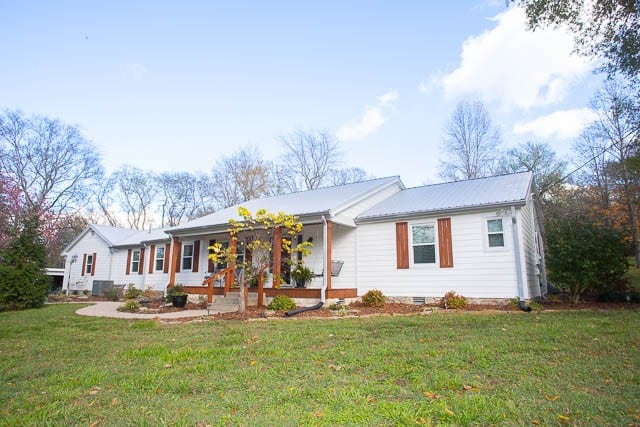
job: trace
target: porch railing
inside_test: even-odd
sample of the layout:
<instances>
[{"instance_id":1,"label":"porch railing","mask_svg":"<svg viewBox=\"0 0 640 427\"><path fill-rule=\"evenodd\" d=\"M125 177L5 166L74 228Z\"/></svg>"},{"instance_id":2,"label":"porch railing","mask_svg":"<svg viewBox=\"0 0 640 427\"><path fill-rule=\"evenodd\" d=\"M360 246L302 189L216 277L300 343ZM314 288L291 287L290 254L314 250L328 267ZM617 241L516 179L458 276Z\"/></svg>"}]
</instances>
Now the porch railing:
<instances>
[{"instance_id":1,"label":"porch railing","mask_svg":"<svg viewBox=\"0 0 640 427\"><path fill-rule=\"evenodd\" d=\"M223 276L224 278L224 290L223 294L225 298L230 289L234 281L235 271L235 267L231 266L217 272L213 274L209 277L203 281L203 285L208 285L208 302L211 303L213 302L213 287L215 280Z\"/></svg>"}]
</instances>

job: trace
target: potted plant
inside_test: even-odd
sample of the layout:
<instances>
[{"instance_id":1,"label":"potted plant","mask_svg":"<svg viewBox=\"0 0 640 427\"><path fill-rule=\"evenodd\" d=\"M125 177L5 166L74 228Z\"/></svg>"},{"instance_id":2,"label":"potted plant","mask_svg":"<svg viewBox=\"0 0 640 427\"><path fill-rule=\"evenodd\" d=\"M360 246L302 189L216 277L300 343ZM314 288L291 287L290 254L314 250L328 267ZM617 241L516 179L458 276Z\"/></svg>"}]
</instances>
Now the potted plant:
<instances>
[{"instance_id":1,"label":"potted plant","mask_svg":"<svg viewBox=\"0 0 640 427\"><path fill-rule=\"evenodd\" d=\"M301 288L305 287L305 284L311 280L313 276L313 272L302 263L298 263L291 271L290 275L292 279L296 280L296 287Z\"/></svg>"},{"instance_id":2,"label":"potted plant","mask_svg":"<svg viewBox=\"0 0 640 427\"><path fill-rule=\"evenodd\" d=\"M184 290L183 285L179 284L172 286L168 286L166 295L167 299L167 302L171 302L174 307L183 308L185 307L187 300L187 294Z\"/></svg>"}]
</instances>

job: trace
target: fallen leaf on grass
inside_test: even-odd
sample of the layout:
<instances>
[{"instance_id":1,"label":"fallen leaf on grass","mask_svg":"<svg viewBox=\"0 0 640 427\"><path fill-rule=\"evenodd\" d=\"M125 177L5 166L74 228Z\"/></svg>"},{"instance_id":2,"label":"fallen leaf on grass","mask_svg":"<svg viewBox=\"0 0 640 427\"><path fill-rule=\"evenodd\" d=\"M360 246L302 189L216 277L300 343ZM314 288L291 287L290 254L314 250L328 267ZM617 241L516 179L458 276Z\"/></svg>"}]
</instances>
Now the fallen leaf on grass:
<instances>
[{"instance_id":1,"label":"fallen leaf on grass","mask_svg":"<svg viewBox=\"0 0 640 427\"><path fill-rule=\"evenodd\" d=\"M256 360L252 360L254 359L250 360L250 366L252 366L256 365L257 361L256 363Z\"/></svg>"},{"instance_id":2,"label":"fallen leaf on grass","mask_svg":"<svg viewBox=\"0 0 640 427\"><path fill-rule=\"evenodd\" d=\"M89 395L96 395L100 392L97 390L91 390L89 393Z\"/></svg>"},{"instance_id":3,"label":"fallen leaf on grass","mask_svg":"<svg viewBox=\"0 0 640 427\"><path fill-rule=\"evenodd\" d=\"M559 396L557 395L553 396L545 395L546 400L551 401L555 401L559 399Z\"/></svg>"},{"instance_id":4,"label":"fallen leaf on grass","mask_svg":"<svg viewBox=\"0 0 640 427\"><path fill-rule=\"evenodd\" d=\"M462 386L463 390L468 391L479 391L480 389L476 387L468 385L464 385Z\"/></svg>"},{"instance_id":5,"label":"fallen leaf on grass","mask_svg":"<svg viewBox=\"0 0 640 427\"><path fill-rule=\"evenodd\" d=\"M562 424L567 424L569 423L571 419L569 417L562 415L558 414L557 417L558 417L558 421Z\"/></svg>"},{"instance_id":6,"label":"fallen leaf on grass","mask_svg":"<svg viewBox=\"0 0 640 427\"><path fill-rule=\"evenodd\" d=\"M433 400L437 399L439 396L435 393L427 391L426 391L422 393L427 397Z\"/></svg>"},{"instance_id":7,"label":"fallen leaf on grass","mask_svg":"<svg viewBox=\"0 0 640 427\"><path fill-rule=\"evenodd\" d=\"M416 420L416 422L417 424L422 425L426 424L428 422L422 417L421 417Z\"/></svg>"},{"instance_id":8,"label":"fallen leaf on grass","mask_svg":"<svg viewBox=\"0 0 640 427\"><path fill-rule=\"evenodd\" d=\"M321 411L316 411L315 413L314 411L314 416L317 418L322 417L322 415L323 415Z\"/></svg>"},{"instance_id":9,"label":"fallen leaf on grass","mask_svg":"<svg viewBox=\"0 0 640 427\"><path fill-rule=\"evenodd\" d=\"M172 366L171 364L167 363L168 364L164 364L163 367L164 368L171 368Z\"/></svg>"},{"instance_id":10,"label":"fallen leaf on grass","mask_svg":"<svg viewBox=\"0 0 640 427\"><path fill-rule=\"evenodd\" d=\"M330 364L329 366L328 364L328 368L333 370L338 371L342 369L342 367L337 365Z\"/></svg>"},{"instance_id":11,"label":"fallen leaf on grass","mask_svg":"<svg viewBox=\"0 0 640 427\"><path fill-rule=\"evenodd\" d=\"M455 413L449 409L447 408L444 409L446 414L451 415L455 415Z\"/></svg>"},{"instance_id":12,"label":"fallen leaf on grass","mask_svg":"<svg viewBox=\"0 0 640 427\"><path fill-rule=\"evenodd\" d=\"M91 423L90 426L91 427L95 427L99 425L100 421L95 421Z\"/></svg>"}]
</instances>

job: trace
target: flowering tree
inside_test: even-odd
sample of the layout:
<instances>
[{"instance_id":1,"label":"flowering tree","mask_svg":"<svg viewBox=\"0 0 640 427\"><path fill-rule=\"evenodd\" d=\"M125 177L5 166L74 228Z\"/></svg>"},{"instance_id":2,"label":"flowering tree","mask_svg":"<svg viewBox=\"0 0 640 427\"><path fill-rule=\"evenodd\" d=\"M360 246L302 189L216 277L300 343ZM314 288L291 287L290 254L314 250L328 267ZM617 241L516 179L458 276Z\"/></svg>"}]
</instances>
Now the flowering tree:
<instances>
[{"instance_id":1,"label":"flowering tree","mask_svg":"<svg viewBox=\"0 0 640 427\"><path fill-rule=\"evenodd\" d=\"M247 285L252 281L257 281L260 296L263 291L262 287L264 275L273 260L279 259L282 252L288 257L300 252L303 256L310 253L311 242L304 242L294 245L292 243L293 237L302 232L303 226L296 216L282 212L270 213L263 209L258 210L255 215L245 208L239 207L238 212L242 220L238 221L230 218L228 231L230 238L230 243L228 247L224 247L219 242L209 247L211 253L208 258L215 263L227 263L241 270L238 280L241 295L239 311L243 313L246 309ZM239 245L244 245L247 251L247 255L240 258L237 249ZM274 287L279 287L280 277L274 274Z\"/></svg>"}]
</instances>

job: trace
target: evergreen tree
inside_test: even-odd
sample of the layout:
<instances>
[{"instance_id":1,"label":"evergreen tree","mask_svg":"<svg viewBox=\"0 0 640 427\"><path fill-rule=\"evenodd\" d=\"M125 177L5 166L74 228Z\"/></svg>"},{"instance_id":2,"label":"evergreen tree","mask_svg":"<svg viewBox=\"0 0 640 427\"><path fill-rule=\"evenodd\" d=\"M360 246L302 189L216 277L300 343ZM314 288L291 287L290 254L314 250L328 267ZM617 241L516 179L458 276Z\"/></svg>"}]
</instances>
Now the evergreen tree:
<instances>
[{"instance_id":1,"label":"evergreen tree","mask_svg":"<svg viewBox=\"0 0 640 427\"><path fill-rule=\"evenodd\" d=\"M0 309L20 309L38 307L43 305L50 286L50 278L45 274L44 270L46 263L46 252L44 242L41 236L38 216L31 214L27 214L21 219L19 234L8 246L6 250L0 255Z\"/></svg>"}]
</instances>

